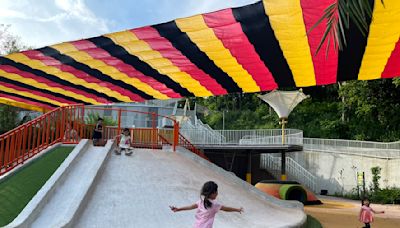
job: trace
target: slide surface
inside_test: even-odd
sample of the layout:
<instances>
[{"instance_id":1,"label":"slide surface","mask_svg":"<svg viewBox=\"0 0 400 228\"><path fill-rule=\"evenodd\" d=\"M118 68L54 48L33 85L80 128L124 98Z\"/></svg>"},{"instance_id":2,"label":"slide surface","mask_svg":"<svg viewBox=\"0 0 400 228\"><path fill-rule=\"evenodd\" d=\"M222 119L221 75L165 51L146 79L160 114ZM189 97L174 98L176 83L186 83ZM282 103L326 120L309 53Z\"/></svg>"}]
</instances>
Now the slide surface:
<instances>
[{"instance_id":1,"label":"slide surface","mask_svg":"<svg viewBox=\"0 0 400 228\"><path fill-rule=\"evenodd\" d=\"M100 178L91 198L79 219L73 226L78 227L188 227L192 227L195 221L195 210L175 213L169 210L169 205L181 206L193 204L200 198L200 189L205 181L214 180L219 186L219 194L217 200L224 205L244 208L245 212L241 214L221 212L217 213L214 225L216 227L296 227L304 222L305 216L302 207L295 203L278 200L263 193L257 192L258 190L228 173L194 156L183 150L177 153L169 152L165 150L136 149L132 156L118 155L113 154L106 165L104 172Z\"/></svg>"}]
</instances>

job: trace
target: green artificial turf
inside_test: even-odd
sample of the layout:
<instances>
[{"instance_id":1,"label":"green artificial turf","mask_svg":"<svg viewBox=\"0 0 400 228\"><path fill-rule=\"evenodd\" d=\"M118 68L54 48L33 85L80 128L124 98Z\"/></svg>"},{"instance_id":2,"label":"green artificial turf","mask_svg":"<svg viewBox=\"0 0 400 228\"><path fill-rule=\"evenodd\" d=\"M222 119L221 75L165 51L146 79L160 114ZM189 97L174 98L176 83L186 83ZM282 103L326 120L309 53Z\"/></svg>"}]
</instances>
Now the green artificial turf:
<instances>
[{"instance_id":1,"label":"green artificial turf","mask_svg":"<svg viewBox=\"0 0 400 228\"><path fill-rule=\"evenodd\" d=\"M307 219L306 224L303 225L304 228L323 228L323 227L319 221L313 217L309 215L307 215Z\"/></svg>"},{"instance_id":2,"label":"green artificial turf","mask_svg":"<svg viewBox=\"0 0 400 228\"><path fill-rule=\"evenodd\" d=\"M58 147L50 151L39 158L23 167L13 174L0 181L0 227L8 224L17 217L17 216L51 176L73 149L73 147Z\"/></svg>"}]
</instances>

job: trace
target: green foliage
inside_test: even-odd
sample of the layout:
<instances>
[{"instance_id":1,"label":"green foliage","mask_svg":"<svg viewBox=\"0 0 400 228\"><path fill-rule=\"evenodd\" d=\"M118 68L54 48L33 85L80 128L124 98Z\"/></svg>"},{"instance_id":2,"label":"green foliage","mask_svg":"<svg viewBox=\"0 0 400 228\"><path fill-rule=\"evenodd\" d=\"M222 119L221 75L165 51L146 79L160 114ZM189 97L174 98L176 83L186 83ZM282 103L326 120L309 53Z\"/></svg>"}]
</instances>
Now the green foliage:
<instances>
[{"instance_id":1,"label":"green foliage","mask_svg":"<svg viewBox=\"0 0 400 228\"><path fill-rule=\"evenodd\" d=\"M17 125L17 114L18 108L6 105L0 105L0 135L10 130L14 129Z\"/></svg>"},{"instance_id":2,"label":"green foliage","mask_svg":"<svg viewBox=\"0 0 400 228\"><path fill-rule=\"evenodd\" d=\"M315 218L310 215L307 214L307 218L306 223L302 226L305 228L321 228L323 227L321 223Z\"/></svg>"},{"instance_id":3,"label":"green foliage","mask_svg":"<svg viewBox=\"0 0 400 228\"><path fill-rule=\"evenodd\" d=\"M346 115L345 121L349 128L353 133L352 139L363 140L386 141L394 141L399 140L400 130L400 115L398 115L398 111L400 108L400 94L392 79L381 79L383 80L365 81L352 81L344 84L339 91L339 95L343 100L343 110Z\"/></svg>"},{"instance_id":4,"label":"green foliage","mask_svg":"<svg viewBox=\"0 0 400 228\"><path fill-rule=\"evenodd\" d=\"M322 22L326 25L325 31L321 39L315 54L317 54L325 42L327 43L327 53L331 42L336 51L337 47L341 50L347 45L346 40L347 39L345 35L346 31L350 29L350 26L353 26L358 29L363 36L366 36L369 26L368 22L372 16L372 8L371 4L369 0L336 0L324 10L324 13L321 17L311 28L308 32L309 33ZM384 4L384 0L381 0L381 4L385 5Z\"/></svg>"},{"instance_id":5,"label":"green foliage","mask_svg":"<svg viewBox=\"0 0 400 228\"><path fill-rule=\"evenodd\" d=\"M0 55L13 53L18 52L23 49L28 49L28 47L21 43L21 42L19 37L9 32L10 25L0 24Z\"/></svg>"},{"instance_id":6,"label":"green foliage","mask_svg":"<svg viewBox=\"0 0 400 228\"><path fill-rule=\"evenodd\" d=\"M371 170L373 178L372 177L372 182L371 191L375 192L374 193L379 191L380 189L379 185L379 181L381 178L381 170L382 168L378 166L374 167L372 167Z\"/></svg>"},{"instance_id":7,"label":"green foliage","mask_svg":"<svg viewBox=\"0 0 400 228\"><path fill-rule=\"evenodd\" d=\"M388 204L400 204L400 188L391 187L393 188L388 188L380 189L376 191L375 190L371 196L370 195L370 200L375 203Z\"/></svg>"},{"instance_id":8,"label":"green foliage","mask_svg":"<svg viewBox=\"0 0 400 228\"><path fill-rule=\"evenodd\" d=\"M85 123L88 124L94 125L98 122L98 118L101 116L96 112L90 112L85 119ZM112 117L104 116L100 118L103 118L103 125L108 126L117 126L118 124L117 120L114 120Z\"/></svg>"},{"instance_id":9,"label":"green foliage","mask_svg":"<svg viewBox=\"0 0 400 228\"><path fill-rule=\"evenodd\" d=\"M389 204L400 204L400 188L392 187L387 187L383 189L381 189L379 185L379 181L381 178L381 168L378 166L371 168L372 176L372 183L369 192L367 189L365 194L372 203ZM359 200L362 195L359 195L358 190L357 188L353 188L351 191L343 194L341 193L336 193L335 195L337 196L355 200Z\"/></svg>"},{"instance_id":10,"label":"green foliage","mask_svg":"<svg viewBox=\"0 0 400 228\"><path fill-rule=\"evenodd\" d=\"M206 99L200 98L196 98L196 102L201 105L205 106L208 110L200 116L201 119L215 129L222 129L223 117L224 115L225 129L244 129L267 128L279 128L278 117L274 112L257 97L257 94L228 94L230 95L215 97L211 97Z\"/></svg>"}]
</instances>

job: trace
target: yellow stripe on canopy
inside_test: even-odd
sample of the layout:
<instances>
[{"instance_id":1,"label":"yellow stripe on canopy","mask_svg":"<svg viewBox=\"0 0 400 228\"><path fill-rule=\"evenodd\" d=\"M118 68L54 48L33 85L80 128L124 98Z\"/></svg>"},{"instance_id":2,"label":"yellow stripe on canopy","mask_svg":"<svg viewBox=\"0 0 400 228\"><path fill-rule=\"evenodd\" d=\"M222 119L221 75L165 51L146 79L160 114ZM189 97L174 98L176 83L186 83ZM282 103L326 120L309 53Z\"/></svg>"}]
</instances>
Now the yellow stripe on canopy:
<instances>
[{"instance_id":1,"label":"yellow stripe on canopy","mask_svg":"<svg viewBox=\"0 0 400 228\"><path fill-rule=\"evenodd\" d=\"M374 9L368 37L366 49L363 58L358 77L359 80L368 80L381 78L381 75L385 68L387 62L400 36L400 26L391 26L397 24L400 19L400 0L385 0L383 5L380 1L376 1L374 5Z\"/></svg>"},{"instance_id":2,"label":"yellow stripe on canopy","mask_svg":"<svg viewBox=\"0 0 400 228\"><path fill-rule=\"evenodd\" d=\"M313 86L316 85L315 74L309 45L303 18L300 0L263 0L264 8L267 15L268 15L271 26L278 41L285 57L292 72L297 87Z\"/></svg>"},{"instance_id":3,"label":"yellow stripe on canopy","mask_svg":"<svg viewBox=\"0 0 400 228\"><path fill-rule=\"evenodd\" d=\"M196 80L191 77L190 75L185 72L183 72L168 59L163 57L158 51L152 49L148 43L142 40L138 39L136 35L129 31L124 31L122 32L114 33L105 35L105 37L112 39L114 43L122 47L130 54L138 57L142 61L146 63L156 70L161 74L166 75L179 84L197 96L202 97L214 95L209 91Z\"/></svg>"},{"instance_id":4,"label":"yellow stripe on canopy","mask_svg":"<svg viewBox=\"0 0 400 228\"><path fill-rule=\"evenodd\" d=\"M116 80L120 80L127 84L131 85L144 92L152 96L157 99L163 99L161 100L169 99L169 97L154 89L149 85L143 82L137 78L129 77L127 74L123 73L116 68L107 64L100 60L96 59L91 56L86 52L78 50L73 44L69 43L62 43L56 45L50 46L53 48L59 51L59 52L72 58L76 61L86 65L93 69L98 70L104 74L107 75Z\"/></svg>"},{"instance_id":5,"label":"yellow stripe on canopy","mask_svg":"<svg viewBox=\"0 0 400 228\"><path fill-rule=\"evenodd\" d=\"M41 107L30 104L27 104L22 102L16 101L12 99L3 97L0 97L0 103L7 105L8 105L21 108L28 110L42 112L50 111L48 109Z\"/></svg>"},{"instance_id":6,"label":"yellow stripe on canopy","mask_svg":"<svg viewBox=\"0 0 400 228\"><path fill-rule=\"evenodd\" d=\"M57 106L65 106L69 104L62 103L51 99L34 94L26 91L21 91L1 85L0 86L0 91L9 92L7 93L17 94L28 98L32 98L37 100L42 101L53 104Z\"/></svg>"},{"instance_id":7,"label":"yellow stripe on canopy","mask_svg":"<svg viewBox=\"0 0 400 228\"><path fill-rule=\"evenodd\" d=\"M91 98L87 98L86 96L72 92L72 91L65 90L61 88L57 87L51 87L51 86L44 83L39 82L31 78L21 76L17 74L11 73L9 73L0 69L0 77L4 77L5 78L23 83L37 88L61 94L89 103L96 105L102 104Z\"/></svg>"},{"instance_id":8,"label":"yellow stripe on canopy","mask_svg":"<svg viewBox=\"0 0 400 228\"><path fill-rule=\"evenodd\" d=\"M64 72L59 69L55 67L46 65L42 62L38 60L32 59L23 54L19 53L14 53L6 57L12 60L26 65L34 69L40 70L44 72L55 76L61 79L72 83L76 85L81 85L87 88L93 89L100 92L124 102L134 102L130 98L110 89L106 87L103 87L96 83L90 83L68 72Z\"/></svg>"},{"instance_id":9,"label":"yellow stripe on canopy","mask_svg":"<svg viewBox=\"0 0 400 228\"><path fill-rule=\"evenodd\" d=\"M250 74L238 63L236 59L217 37L212 29L207 26L202 15L198 15L191 17L179 19L175 21L177 25L181 31L186 33L192 42L212 60L220 69L226 73L235 81L238 86L242 88L243 92L257 92L261 90Z\"/></svg>"}]
</instances>

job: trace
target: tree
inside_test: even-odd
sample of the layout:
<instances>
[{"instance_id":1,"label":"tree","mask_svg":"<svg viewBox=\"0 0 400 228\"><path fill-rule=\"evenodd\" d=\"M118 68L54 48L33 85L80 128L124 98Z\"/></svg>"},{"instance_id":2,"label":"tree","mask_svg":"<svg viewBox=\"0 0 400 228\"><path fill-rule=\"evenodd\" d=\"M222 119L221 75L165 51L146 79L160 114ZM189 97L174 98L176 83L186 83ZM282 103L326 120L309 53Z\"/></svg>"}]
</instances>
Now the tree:
<instances>
[{"instance_id":1,"label":"tree","mask_svg":"<svg viewBox=\"0 0 400 228\"><path fill-rule=\"evenodd\" d=\"M317 49L316 53L318 53L324 42L333 43L335 50L338 48L340 51L346 44L346 40L345 31L349 29L351 25L352 26L356 26L359 31L365 36L369 29L368 20L370 20L372 16L372 8L373 0L337 0L326 8L323 15L310 30L310 32L322 22L326 21L326 29L321 40ZM384 4L384 0L381 0L381 4ZM326 47L329 48L329 45Z\"/></svg>"},{"instance_id":2,"label":"tree","mask_svg":"<svg viewBox=\"0 0 400 228\"><path fill-rule=\"evenodd\" d=\"M10 25L0 24L0 55L6 55L12 53L19 52L20 50L27 49L27 46L26 46L21 42L19 37L10 33L9 31Z\"/></svg>"},{"instance_id":3,"label":"tree","mask_svg":"<svg viewBox=\"0 0 400 228\"><path fill-rule=\"evenodd\" d=\"M394 141L399 139L400 133L400 118L397 111L400 109L400 94L392 79L380 79L382 80L366 81L354 81L348 82L342 85L339 91L339 96L344 98L343 100L342 107L346 114L346 119L345 121L352 133L351 138L361 140Z\"/></svg>"}]
</instances>

